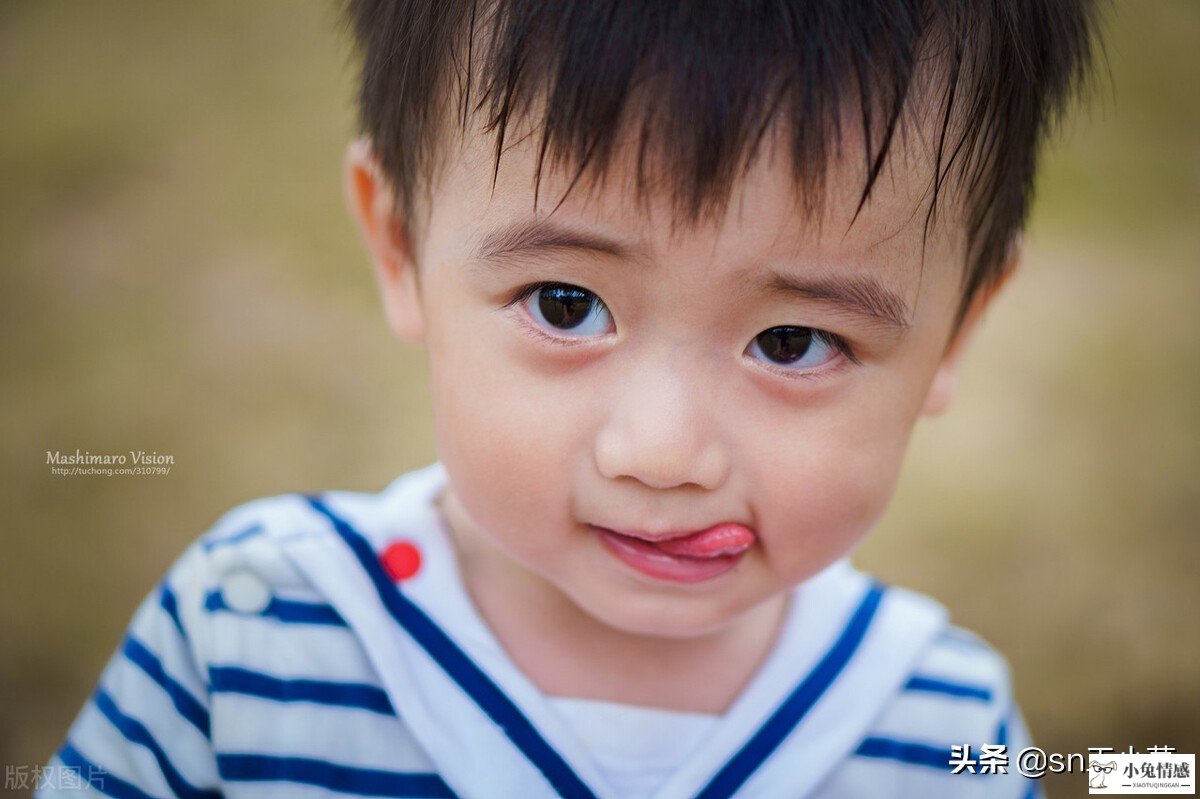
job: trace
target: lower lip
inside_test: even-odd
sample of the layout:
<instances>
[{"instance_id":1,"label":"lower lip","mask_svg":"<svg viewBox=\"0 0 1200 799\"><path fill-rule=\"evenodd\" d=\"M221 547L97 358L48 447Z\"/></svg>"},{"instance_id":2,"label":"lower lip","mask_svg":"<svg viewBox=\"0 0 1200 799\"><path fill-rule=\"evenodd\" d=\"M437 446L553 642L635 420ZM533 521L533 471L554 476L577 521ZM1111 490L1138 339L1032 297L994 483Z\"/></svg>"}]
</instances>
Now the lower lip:
<instances>
[{"instance_id":1,"label":"lower lip","mask_svg":"<svg viewBox=\"0 0 1200 799\"><path fill-rule=\"evenodd\" d=\"M596 528L605 545L618 559L639 572L653 578L680 583L698 583L712 579L732 569L738 562L744 553L701 558L666 554L650 543L634 538L617 534L603 528Z\"/></svg>"}]
</instances>

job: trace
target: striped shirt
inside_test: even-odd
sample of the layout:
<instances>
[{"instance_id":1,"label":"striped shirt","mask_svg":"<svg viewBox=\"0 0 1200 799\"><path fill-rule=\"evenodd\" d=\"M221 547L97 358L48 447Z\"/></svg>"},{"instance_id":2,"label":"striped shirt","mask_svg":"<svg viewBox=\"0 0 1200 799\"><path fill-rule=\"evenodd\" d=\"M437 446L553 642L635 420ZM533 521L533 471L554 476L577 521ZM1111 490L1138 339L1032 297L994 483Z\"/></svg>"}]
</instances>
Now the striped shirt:
<instances>
[{"instance_id":1,"label":"striped shirt","mask_svg":"<svg viewBox=\"0 0 1200 799\"><path fill-rule=\"evenodd\" d=\"M315 797L322 796L622 799L570 723L513 663L477 612L461 582L453 549L432 500L447 479L440 462L402 476L378 494L339 492L266 498L235 508L186 549L144 601L47 769L78 774L78 786L41 786L34 796L193 797ZM1002 658L977 637L949 624L945 608L927 597L876 581L842 560L797 587L777 643L739 698L653 792L654 799L845 797L1040 797L1039 785L1015 773L988 773L982 745L1005 744L1012 755L1030 743ZM968 768L953 774L952 747L965 745ZM395 571L397 552L413 572L407 575Z\"/></svg>"}]
</instances>

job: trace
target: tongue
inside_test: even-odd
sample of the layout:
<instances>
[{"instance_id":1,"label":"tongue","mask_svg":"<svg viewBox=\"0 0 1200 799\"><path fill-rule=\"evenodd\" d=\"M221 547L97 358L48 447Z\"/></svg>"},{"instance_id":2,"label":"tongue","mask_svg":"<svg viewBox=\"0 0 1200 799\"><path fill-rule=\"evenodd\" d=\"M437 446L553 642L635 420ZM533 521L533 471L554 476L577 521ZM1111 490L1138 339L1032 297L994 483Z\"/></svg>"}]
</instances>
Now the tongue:
<instances>
[{"instance_id":1,"label":"tongue","mask_svg":"<svg viewBox=\"0 0 1200 799\"><path fill-rule=\"evenodd\" d=\"M737 554L747 549L754 543L755 535L748 527L734 523L719 525L687 536L658 542L655 545L657 549L670 555L696 557L712 557Z\"/></svg>"}]
</instances>

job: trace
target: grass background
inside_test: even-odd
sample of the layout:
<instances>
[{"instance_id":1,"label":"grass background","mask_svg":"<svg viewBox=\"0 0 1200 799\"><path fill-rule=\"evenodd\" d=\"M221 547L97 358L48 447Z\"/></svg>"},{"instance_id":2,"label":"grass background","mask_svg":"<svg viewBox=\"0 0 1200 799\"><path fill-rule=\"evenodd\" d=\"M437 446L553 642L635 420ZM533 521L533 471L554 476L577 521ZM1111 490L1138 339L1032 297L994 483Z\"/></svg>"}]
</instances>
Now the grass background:
<instances>
[{"instance_id":1,"label":"grass background","mask_svg":"<svg viewBox=\"0 0 1200 799\"><path fill-rule=\"evenodd\" d=\"M11 2L0 5L0 497L7 510L0 553L0 764L44 764L89 693L137 603L186 545L228 507L260 495L330 488L376 490L397 474L431 461L433 446L420 353L397 345L387 334L363 251L344 209L339 170L343 147L353 132L353 68L330 3ZM857 560L886 579L933 594L1010 658L1019 700L1037 741L1049 751L1086 752L1086 747L1171 744L1188 753L1200 750L1199 624L1200 485L1200 139L1200 5L1188 0L1115 3L1107 38L1111 78L1046 156L1024 270L983 324L964 365L959 399L947 417L919 426L896 500ZM146 449L176 457L169 477L69 478L49 474L45 451ZM1048 779L1050 796L1081 795L1082 777Z\"/></svg>"}]
</instances>

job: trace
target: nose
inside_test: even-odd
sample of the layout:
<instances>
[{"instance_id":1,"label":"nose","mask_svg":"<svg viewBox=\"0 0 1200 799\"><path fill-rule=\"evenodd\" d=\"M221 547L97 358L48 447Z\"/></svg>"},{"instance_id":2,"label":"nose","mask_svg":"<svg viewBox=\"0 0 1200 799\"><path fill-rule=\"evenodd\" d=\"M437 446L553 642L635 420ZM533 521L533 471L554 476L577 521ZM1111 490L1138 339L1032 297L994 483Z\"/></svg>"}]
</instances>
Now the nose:
<instances>
[{"instance_id":1,"label":"nose","mask_svg":"<svg viewBox=\"0 0 1200 799\"><path fill-rule=\"evenodd\" d=\"M692 484L711 491L725 482L729 469L729 454L714 426L709 409L711 393L705 391L698 378L685 370L646 366L633 370L618 390L608 418L598 434L595 444L595 457L598 471L607 479L632 478L652 488L667 489Z\"/></svg>"}]
</instances>

